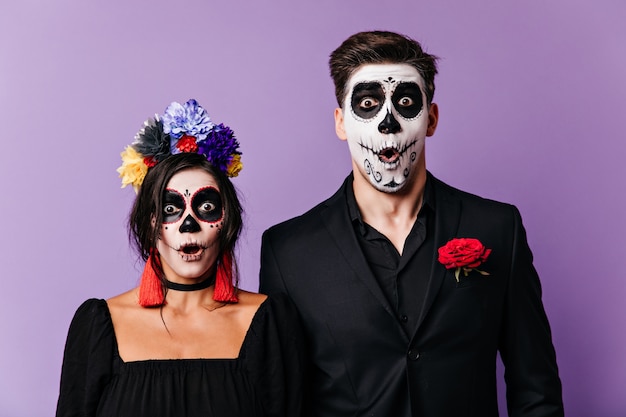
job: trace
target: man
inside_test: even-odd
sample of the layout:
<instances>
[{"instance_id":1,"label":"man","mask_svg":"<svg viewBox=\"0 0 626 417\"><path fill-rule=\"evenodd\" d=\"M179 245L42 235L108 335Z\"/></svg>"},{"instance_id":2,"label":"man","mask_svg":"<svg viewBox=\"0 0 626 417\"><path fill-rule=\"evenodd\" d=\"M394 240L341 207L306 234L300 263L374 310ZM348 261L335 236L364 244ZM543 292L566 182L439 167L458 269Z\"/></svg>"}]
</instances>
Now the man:
<instances>
[{"instance_id":1,"label":"man","mask_svg":"<svg viewBox=\"0 0 626 417\"><path fill-rule=\"evenodd\" d=\"M436 57L426 54L414 40L391 32L364 32L353 35L331 54L330 67L340 108L335 109L336 132L340 139L347 141L354 169L336 194L303 215L268 229L263 235L260 288L264 293L286 292L296 304L309 340L311 365L310 390L310 414L321 417L354 416L497 417L496 378L496 355L499 350L506 368L507 403L510 416L563 416L561 388L549 326L541 300L541 289L519 213L515 207L462 192L439 181L425 169L424 140L435 133L439 108L433 103Z\"/></svg>"}]
</instances>

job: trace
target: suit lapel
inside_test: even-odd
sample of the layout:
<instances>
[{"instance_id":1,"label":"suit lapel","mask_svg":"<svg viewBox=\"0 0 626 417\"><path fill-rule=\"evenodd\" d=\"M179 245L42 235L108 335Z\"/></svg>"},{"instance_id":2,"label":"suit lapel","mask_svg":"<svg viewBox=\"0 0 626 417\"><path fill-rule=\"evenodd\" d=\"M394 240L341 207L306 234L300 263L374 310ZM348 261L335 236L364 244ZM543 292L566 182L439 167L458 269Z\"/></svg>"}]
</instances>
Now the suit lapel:
<instances>
[{"instance_id":1,"label":"suit lapel","mask_svg":"<svg viewBox=\"0 0 626 417\"><path fill-rule=\"evenodd\" d=\"M455 236L458 230L461 212L461 201L456 195L452 194L447 186L429 174L433 183L435 195L436 212L434 237L435 241L431 264L431 271L423 306L416 329L416 334L419 329L432 305L444 281L446 274L446 270L438 261L438 248L442 246L449 240Z\"/></svg>"},{"instance_id":2,"label":"suit lapel","mask_svg":"<svg viewBox=\"0 0 626 417\"><path fill-rule=\"evenodd\" d=\"M321 212L321 216L328 232L334 241L341 256L344 260L373 295L381 304L389 314L395 317L394 313L371 270L361 250L348 214L346 197L345 196L345 188L352 185L352 175L350 175L336 194L328 200L326 209Z\"/></svg>"},{"instance_id":3,"label":"suit lapel","mask_svg":"<svg viewBox=\"0 0 626 417\"><path fill-rule=\"evenodd\" d=\"M350 175L336 194L327 201L325 209L320 214L327 230L333 240L342 259L346 262L356 275L391 316L396 317L371 270L360 248L346 208L345 187L351 186L352 176ZM416 334L429 311L444 281L446 270L438 261L438 254L437 249L456 235L459 226L461 211L461 200L444 184L429 174L433 183L436 203L435 236L435 241L431 264L431 271L422 310L416 328ZM399 328L403 328L398 324Z\"/></svg>"}]
</instances>

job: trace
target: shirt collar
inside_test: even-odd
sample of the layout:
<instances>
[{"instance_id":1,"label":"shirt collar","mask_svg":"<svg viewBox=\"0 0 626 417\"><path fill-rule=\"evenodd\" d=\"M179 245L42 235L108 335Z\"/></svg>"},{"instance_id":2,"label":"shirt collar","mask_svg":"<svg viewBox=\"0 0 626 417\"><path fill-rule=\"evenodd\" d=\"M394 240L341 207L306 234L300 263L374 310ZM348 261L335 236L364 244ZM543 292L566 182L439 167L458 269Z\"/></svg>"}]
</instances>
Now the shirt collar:
<instances>
[{"instance_id":1,"label":"shirt collar","mask_svg":"<svg viewBox=\"0 0 626 417\"><path fill-rule=\"evenodd\" d=\"M365 226L355 198L353 187L353 177L346 188L346 196L349 215L353 224L358 225L361 232L365 234ZM428 171L424 191L424 197L422 203L421 211L425 208L429 209L434 212L435 206L434 190L433 189L431 174Z\"/></svg>"}]
</instances>

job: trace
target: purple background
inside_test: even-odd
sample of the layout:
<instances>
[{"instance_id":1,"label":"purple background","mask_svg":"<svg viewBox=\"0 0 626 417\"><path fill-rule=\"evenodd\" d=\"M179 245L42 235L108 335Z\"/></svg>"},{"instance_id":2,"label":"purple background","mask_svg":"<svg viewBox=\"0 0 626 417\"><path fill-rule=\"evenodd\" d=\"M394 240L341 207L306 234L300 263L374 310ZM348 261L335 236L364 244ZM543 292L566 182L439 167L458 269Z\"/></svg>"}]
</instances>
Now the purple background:
<instances>
[{"instance_id":1,"label":"purple background","mask_svg":"<svg viewBox=\"0 0 626 417\"><path fill-rule=\"evenodd\" d=\"M270 1L266 2L138 1L19 0L0 4L0 116L3 146L0 154L2 239L0 246L2 297L0 304L0 417L51 416L55 407L63 346L70 319L78 305L88 297L107 298L135 286L142 267L129 252L124 223L134 194L130 188L122 190L115 170L120 164L119 153L130 143L143 121L172 102L196 98L216 121L231 125L242 144L244 169L236 181L247 211L246 228L239 250L244 289L257 289L260 235L270 225L300 213L333 193L350 169L347 145L335 138L333 123L334 95L327 68L327 55L349 35L360 30L387 29L405 33L423 42L428 51L441 57L435 100L441 109L438 133L427 141L427 165L435 175L459 188L519 205L544 288L544 302L551 322L563 384L567 416L622 417L626 415L626 314L624 306L626 257L624 112L626 108L625 6L622 1L531 0L522 2L480 1Z\"/></svg>"}]
</instances>

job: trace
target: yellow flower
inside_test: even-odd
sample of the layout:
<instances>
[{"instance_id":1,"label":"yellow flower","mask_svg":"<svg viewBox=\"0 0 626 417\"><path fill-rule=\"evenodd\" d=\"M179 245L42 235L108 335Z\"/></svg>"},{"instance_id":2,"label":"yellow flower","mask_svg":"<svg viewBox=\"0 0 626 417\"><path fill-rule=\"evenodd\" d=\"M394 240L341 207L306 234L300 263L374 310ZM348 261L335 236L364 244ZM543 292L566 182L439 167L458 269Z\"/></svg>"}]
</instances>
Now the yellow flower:
<instances>
[{"instance_id":1,"label":"yellow flower","mask_svg":"<svg viewBox=\"0 0 626 417\"><path fill-rule=\"evenodd\" d=\"M227 168L227 173L226 171L227 176L232 177L236 177L242 169L243 165L241 161L241 155L239 154L235 154Z\"/></svg>"},{"instance_id":2,"label":"yellow flower","mask_svg":"<svg viewBox=\"0 0 626 417\"><path fill-rule=\"evenodd\" d=\"M143 181L148 170L148 166L144 162L144 157L131 146L127 146L121 154L122 160L122 165L117 170L121 179L122 177L122 189L131 183L136 193L138 192L139 188Z\"/></svg>"}]
</instances>

